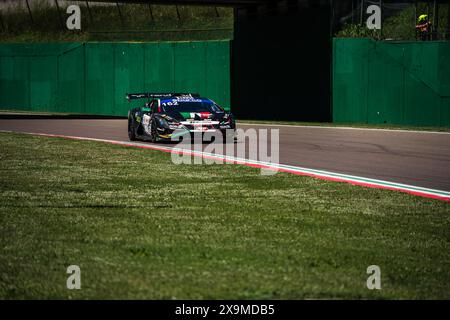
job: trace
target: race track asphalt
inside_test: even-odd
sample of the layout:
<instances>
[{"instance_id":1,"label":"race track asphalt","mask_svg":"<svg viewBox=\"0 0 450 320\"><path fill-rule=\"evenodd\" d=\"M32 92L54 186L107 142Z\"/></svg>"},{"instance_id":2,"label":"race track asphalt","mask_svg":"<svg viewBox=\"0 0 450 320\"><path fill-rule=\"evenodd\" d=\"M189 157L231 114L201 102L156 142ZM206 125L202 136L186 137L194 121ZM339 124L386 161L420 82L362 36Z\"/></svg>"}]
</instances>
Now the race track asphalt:
<instances>
[{"instance_id":1,"label":"race track asphalt","mask_svg":"<svg viewBox=\"0 0 450 320\"><path fill-rule=\"evenodd\" d=\"M238 127L245 129L253 128L258 129L279 129L279 163L348 174L435 189L450 191L450 133L442 133L390 130L320 127L285 126L245 124L239 124ZM124 141L128 141L127 132L127 121L119 119L0 119L0 130L20 132L55 134Z\"/></svg>"}]
</instances>

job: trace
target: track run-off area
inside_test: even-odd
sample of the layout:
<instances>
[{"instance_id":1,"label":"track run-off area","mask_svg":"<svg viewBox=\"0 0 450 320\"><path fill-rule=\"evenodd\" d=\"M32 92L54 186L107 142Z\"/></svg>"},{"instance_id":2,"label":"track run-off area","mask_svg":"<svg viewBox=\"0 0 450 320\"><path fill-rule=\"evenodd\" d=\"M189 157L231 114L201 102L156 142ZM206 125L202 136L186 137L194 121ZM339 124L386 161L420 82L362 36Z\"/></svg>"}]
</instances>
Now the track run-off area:
<instances>
[{"instance_id":1,"label":"track run-off area","mask_svg":"<svg viewBox=\"0 0 450 320\"><path fill-rule=\"evenodd\" d=\"M450 201L450 133L421 131L393 130L312 126L298 126L237 123L240 129L268 129L270 138L270 130L279 129L279 165L246 158L228 157L220 153L213 154L200 151L189 151L192 155L242 164L255 167L271 169L328 180L347 182L357 185L395 190L426 197ZM87 140L95 140L122 145L177 153L184 152L175 144L168 143L130 142L127 135L127 120L113 119L0 119L0 131L27 133ZM237 144L244 142L238 140Z\"/></svg>"}]
</instances>

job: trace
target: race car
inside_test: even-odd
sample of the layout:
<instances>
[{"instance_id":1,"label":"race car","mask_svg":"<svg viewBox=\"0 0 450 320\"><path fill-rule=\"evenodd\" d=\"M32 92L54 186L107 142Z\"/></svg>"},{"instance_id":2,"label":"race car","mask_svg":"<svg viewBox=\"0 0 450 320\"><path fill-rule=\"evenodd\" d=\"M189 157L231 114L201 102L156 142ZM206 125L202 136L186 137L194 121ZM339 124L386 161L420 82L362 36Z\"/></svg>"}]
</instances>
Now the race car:
<instances>
[{"instance_id":1,"label":"race car","mask_svg":"<svg viewBox=\"0 0 450 320\"><path fill-rule=\"evenodd\" d=\"M210 99L200 97L200 94L186 93L133 93L125 95L128 101L139 99L148 99L144 106L131 109L128 113L128 136L131 141L140 140L155 142L162 141L178 141L184 138L185 135L190 135L190 138L205 137L205 133L210 133L210 137L217 134L219 130L222 134L222 142L230 142L234 140L236 126L235 121L231 113L227 112L220 106Z\"/></svg>"}]
</instances>

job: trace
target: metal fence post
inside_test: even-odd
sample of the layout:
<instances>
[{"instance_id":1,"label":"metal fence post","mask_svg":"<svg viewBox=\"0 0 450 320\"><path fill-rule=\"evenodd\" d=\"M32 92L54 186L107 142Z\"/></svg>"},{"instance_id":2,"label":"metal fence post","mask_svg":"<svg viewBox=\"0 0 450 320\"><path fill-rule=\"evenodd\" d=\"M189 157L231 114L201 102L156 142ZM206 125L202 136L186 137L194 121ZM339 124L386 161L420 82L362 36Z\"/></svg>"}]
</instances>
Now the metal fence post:
<instances>
[{"instance_id":1,"label":"metal fence post","mask_svg":"<svg viewBox=\"0 0 450 320\"><path fill-rule=\"evenodd\" d=\"M448 4L447 7L447 24L446 24L447 26L445 31L446 33L445 39L448 40L450 40L450 4Z\"/></svg>"},{"instance_id":2,"label":"metal fence post","mask_svg":"<svg viewBox=\"0 0 450 320\"><path fill-rule=\"evenodd\" d=\"M154 21L154 19L152 7L150 3L149 2L148 7L150 14L152 22Z\"/></svg>"},{"instance_id":3,"label":"metal fence post","mask_svg":"<svg viewBox=\"0 0 450 320\"><path fill-rule=\"evenodd\" d=\"M380 18L381 22L380 23L380 33L382 36L383 24L383 1L381 0L379 0L380 14Z\"/></svg>"},{"instance_id":4,"label":"metal fence post","mask_svg":"<svg viewBox=\"0 0 450 320\"><path fill-rule=\"evenodd\" d=\"M122 28L124 26L124 22L121 10L120 11L120 6L118 2L116 0L116 5L118 10L119 16L121 23Z\"/></svg>"},{"instance_id":5,"label":"metal fence post","mask_svg":"<svg viewBox=\"0 0 450 320\"><path fill-rule=\"evenodd\" d=\"M433 36L432 40L438 40L439 36L439 7L436 1L437 0L434 0L433 7L433 26L434 24L433 32Z\"/></svg>"},{"instance_id":6,"label":"metal fence post","mask_svg":"<svg viewBox=\"0 0 450 320\"><path fill-rule=\"evenodd\" d=\"M93 17L90 9L89 2L90 1L86 0L86 4L88 12L90 19L91 24L92 26L94 25L93 21Z\"/></svg>"},{"instance_id":7,"label":"metal fence post","mask_svg":"<svg viewBox=\"0 0 450 320\"><path fill-rule=\"evenodd\" d=\"M6 31L6 30L3 19L1 12L0 10L0 23L2 28L2 32L5 31Z\"/></svg>"},{"instance_id":8,"label":"metal fence post","mask_svg":"<svg viewBox=\"0 0 450 320\"><path fill-rule=\"evenodd\" d=\"M360 16L360 24L362 27L363 23L363 19L364 5L364 0L361 0Z\"/></svg>"},{"instance_id":9,"label":"metal fence post","mask_svg":"<svg viewBox=\"0 0 450 320\"><path fill-rule=\"evenodd\" d=\"M30 7L29 2L30 1L26 0L26 3L30 19L31 23L34 24L34 22L32 14Z\"/></svg>"},{"instance_id":10,"label":"metal fence post","mask_svg":"<svg viewBox=\"0 0 450 320\"><path fill-rule=\"evenodd\" d=\"M57 10L59 20L61 29L64 30L64 26L63 21L61 15L60 8L58 2L58 0L55 0L55 3Z\"/></svg>"},{"instance_id":11,"label":"metal fence post","mask_svg":"<svg viewBox=\"0 0 450 320\"><path fill-rule=\"evenodd\" d=\"M178 5L175 5L176 9L177 17L179 21L181 18L179 10Z\"/></svg>"}]
</instances>

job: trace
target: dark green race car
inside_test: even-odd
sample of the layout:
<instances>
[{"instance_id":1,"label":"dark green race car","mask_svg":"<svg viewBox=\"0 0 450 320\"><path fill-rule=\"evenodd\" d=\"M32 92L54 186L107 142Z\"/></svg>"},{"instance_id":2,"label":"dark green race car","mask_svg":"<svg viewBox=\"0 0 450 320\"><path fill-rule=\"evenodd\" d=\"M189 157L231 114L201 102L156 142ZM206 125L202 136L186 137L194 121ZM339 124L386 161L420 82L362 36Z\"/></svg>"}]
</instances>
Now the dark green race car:
<instances>
[{"instance_id":1,"label":"dark green race car","mask_svg":"<svg viewBox=\"0 0 450 320\"><path fill-rule=\"evenodd\" d=\"M161 141L179 141L181 137L188 135L192 138L210 136L214 136L215 140L220 135L223 142L230 142L234 140L236 125L231 113L227 112L213 101L209 99L200 97L198 94L166 93L135 93L137 94L126 94L127 100L142 99L149 100L141 107L131 109L128 113L128 135L130 140L142 140L154 142Z\"/></svg>"}]
</instances>

